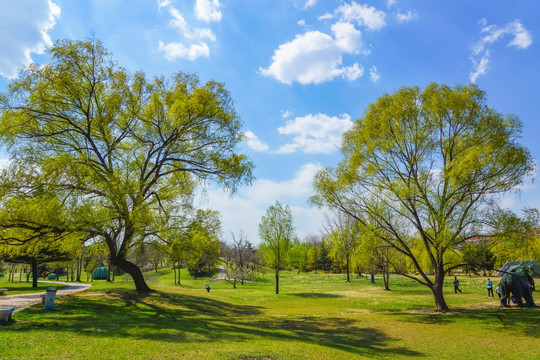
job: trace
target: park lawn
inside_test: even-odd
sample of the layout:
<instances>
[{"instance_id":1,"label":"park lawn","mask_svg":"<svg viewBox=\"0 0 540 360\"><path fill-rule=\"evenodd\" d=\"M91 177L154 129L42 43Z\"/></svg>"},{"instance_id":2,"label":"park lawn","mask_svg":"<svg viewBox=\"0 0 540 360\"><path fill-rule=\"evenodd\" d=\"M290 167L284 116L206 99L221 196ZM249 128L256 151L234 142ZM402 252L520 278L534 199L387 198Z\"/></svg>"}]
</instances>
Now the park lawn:
<instances>
[{"instance_id":1,"label":"park lawn","mask_svg":"<svg viewBox=\"0 0 540 360\"><path fill-rule=\"evenodd\" d=\"M132 290L134 285L125 277L118 277L114 284L94 281L91 290L57 299L55 311L45 311L38 305L14 315L15 322L0 326L0 358L13 359L238 359L332 359L413 358L417 357L445 359L464 358L486 359L499 356L503 344L512 358L540 359L540 309L500 309L496 300L487 298L484 277L460 277L463 294L454 294L450 277L446 289L446 300L453 311L435 315L432 297L429 290L408 279L395 276L391 277L390 292L383 290L381 278L372 285L368 280L355 278L351 283L346 283L344 275L282 273L280 295L275 295L272 273L255 283L238 284L235 290L231 284L206 278L194 280L183 270L181 286L174 286L172 272L166 268L146 275L156 292L142 297ZM203 287L208 283L212 290L208 293Z\"/></svg>"},{"instance_id":2,"label":"park lawn","mask_svg":"<svg viewBox=\"0 0 540 360\"><path fill-rule=\"evenodd\" d=\"M58 284L54 281L48 282L38 282L38 289L32 287L32 281L27 282L25 281L19 281L15 280L14 282L8 281L6 277L0 277L0 288L5 288L9 290L2 296L9 295L13 295L26 293L41 292L45 292L48 287L56 287L59 291L59 289L63 289L68 287L68 285Z\"/></svg>"}]
</instances>

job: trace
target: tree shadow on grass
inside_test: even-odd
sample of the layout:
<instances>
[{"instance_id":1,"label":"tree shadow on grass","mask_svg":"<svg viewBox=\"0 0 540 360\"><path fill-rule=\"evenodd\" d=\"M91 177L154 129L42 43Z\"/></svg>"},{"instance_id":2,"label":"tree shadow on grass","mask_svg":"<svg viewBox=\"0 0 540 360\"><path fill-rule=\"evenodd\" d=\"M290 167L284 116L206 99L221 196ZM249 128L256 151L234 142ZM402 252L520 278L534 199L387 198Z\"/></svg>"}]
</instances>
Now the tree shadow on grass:
<instances>
[{"instance_id":1,"label":"tree shadow on grass","mask_svg":"<svg viewBox=\"0 0 540 360\"><path fill-rule=\"evenodd\" d=\"M345 296L340 295L325 293L290 293L289 296L296 296L304 298L342 298Z\"/></svg>"},{"instance_id":2,"label":"tree shadow on grass","mask_svg":"<svg viewBox=\"0 0 540 360\"><path fill-rule=\"evenodd\" d=\"M298 317L273 317L265 315L262 307L233 304L204 297L162 292L158 292L142 296L133 291L117 290L110 290L104 297L74 296L63 297L54 311L46 312L36 307L25 310L24 316L6 328L14 332L44 329L48 331L62 333L58 336L74 333L92 337L125 338L142 339L173 343L204 342L247 342L255 340L293 341L319 345L366 357L399 355L422 356L422 354L402 347L393 346L394 339L390 338L382 331L374 328L357 326L355 320L342 318Z\"/></svg>"},{"instance_id":3,"label":"tree shadow on grass","mask_svg":"<svg viewBox=\"0 0 540 360\"><path fill-rule=\"evenodd\" d=\"M434 313L394 312L392 315L401 316L403 321L415 323L440 324L446 324L472 322L500 328L503 332L520 332L525 336L540 338L540 308L499 308L471 309L455 308L446 313Z\"/></svg>"}]
</instances>

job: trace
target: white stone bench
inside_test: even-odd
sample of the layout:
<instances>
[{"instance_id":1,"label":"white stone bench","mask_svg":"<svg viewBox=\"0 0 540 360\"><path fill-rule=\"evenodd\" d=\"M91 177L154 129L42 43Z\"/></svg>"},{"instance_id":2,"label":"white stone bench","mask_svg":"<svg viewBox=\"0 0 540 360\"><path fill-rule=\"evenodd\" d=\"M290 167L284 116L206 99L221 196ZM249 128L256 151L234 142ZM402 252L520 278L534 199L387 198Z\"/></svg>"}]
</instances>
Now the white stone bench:
<instances>
[{"instance_id":1,"label":"white stone bench","mask_svg":"<svg viewBox=\"0 0 540 360\"><path fill-rule=\"evenodd\" d=\"M10 320L11 320L12 313L14 312L15 308L16 307L1 307L0 310L0 319L2 319L7 322Z\"/></svg>"},{"instance_id":2,"label":"white stone bench","mask_svg":"<svg viewBox=\"0 0 540 360\"><path fill-rule=\"evenodd\" d=\"M6 288L0 288L0 295L2 295L9 290Z\"/></svg>"}]
</instances>

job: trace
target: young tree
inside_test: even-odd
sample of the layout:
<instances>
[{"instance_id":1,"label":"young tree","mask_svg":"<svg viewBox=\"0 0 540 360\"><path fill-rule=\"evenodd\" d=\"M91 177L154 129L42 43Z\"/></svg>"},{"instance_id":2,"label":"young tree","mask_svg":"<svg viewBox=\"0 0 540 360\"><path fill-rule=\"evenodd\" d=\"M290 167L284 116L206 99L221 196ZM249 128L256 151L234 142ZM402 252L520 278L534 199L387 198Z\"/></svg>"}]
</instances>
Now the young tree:
<instances>
[{"instance_id":1,"label":"young tree","mask_svg":"<svg viewBox=\"0 0 540 360\"><path fill-rule=\"evenodd\" d=\"M85 41L59 40L50 50L50 61L46 66L30 65L22 71L17 79L9 83L7 93L0 95L1 118L0 129L1 142L9 149L12 163L23 171L19 175L48 192L59 193L81 206L78 230L103 239L109 248L111 264L131 275L139 292L150 291L139 268L127 259L132 246L160 233L172 216L182 216L182 206L189 200L195 184L213 180L233 193L238 186L251 182L253 164L242 154L236 152L237 145L242 142L241 124L233 107L230 95L221 83L211 81L201 85L197 76L179 73L168 78L157 77L149 81L141 71L132 75L115 63L100 41Z\"/></svg>"},{"instance_id":2,"label":"young tree","mask_svg":"<svg viewBox=\"0 0 540 360\"><path fill-rule=\"evenodd\" d=\"M295 229L293 225L293 217L289 206L282 206L277 200L275 205L269 207L259 223L259 236L262 242L260 249L267 264L274 269L276 282L276 294L279 294L279 273L280 269L286 266L287 257L292 241L295 237Z\"/></svg>"},{"instance_id":3,"label":"young tree","mask_svg":"<svg viewBox=\"0 0 540 360\"><path fill-rule=\"evenodd\" d=\"M251 243L247 239L247 237L242 231L237 237L233 232L232 237L232 244L222 244L222 254L225 264L225 280L231 283L235 289L236 287L236 283L239 282L244 286L244 280L250 277L254 270L254 265L257 261L257 257Z\"/></svg>"},{"instance_id":4,"label":"young tree","mask_svg":"<svg viewBox=\"0 0 540 360\"><path fill-rule=\"evenodd\" d=\"M345 259L345 266L347 278L347 282L350 282L350 273L351 259L357 249L359 242L361 230L360 223L346 213L337 212L331 217L327 217L326 220L325 230L329 241L333 251L338 257Z\"/></svg>"},{"instance_id":5,"label":"young tree","mask_svg":"<svg viewBox=\"0 0 540 360\"><path fill-rule=\"evenodd\" d=\"M411 260L420 276L413 278L430 289L433 294L437 311L448 310L443 293L444 276L446 272L459 265L449 266L444 261L446 254L475 234L485 220L485 204L494 195L515 189L534 166L529 151L518 143L521 127L519 119L513 115L504 116L486 105L485 94L474 85L453 87L431 84L422 91L417 87L403 88L392 94L385 94L368 107L362 118L356 120L354 127L344 135L342 151L344 158L335 170L325 169L316 174L315 185L317 194L312 200L317 204L339 209L362 222L369 221L382 228L381 239ZM428 276L426 269L420 265L412 249L412 239L419 237L434 272L434 277ZM407 227L396 226L395 218L405 219Z\"/></svg>"}]
</instances>

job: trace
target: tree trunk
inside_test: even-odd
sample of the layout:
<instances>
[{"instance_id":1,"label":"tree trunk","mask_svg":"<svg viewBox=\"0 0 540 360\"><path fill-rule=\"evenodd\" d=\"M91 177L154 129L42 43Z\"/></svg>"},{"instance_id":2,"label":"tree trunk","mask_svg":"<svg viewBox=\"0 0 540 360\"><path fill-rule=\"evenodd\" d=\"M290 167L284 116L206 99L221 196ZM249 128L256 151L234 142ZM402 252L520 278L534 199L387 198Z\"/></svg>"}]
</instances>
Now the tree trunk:
<instances>
[{"instance_id":1,"label":"tree trunk","mask_svg":"<svg viewBox=\"0 0 540 360\"><path fill-rule=\"evenodd\" d=\"M76 260L76 279L74 279L78 282L82 281L81 280L82 264L82 260L77 257Z\"/></svg>"},{"instance_id":2,"label":"tree trunk","mask_svg":"<svg viewBox=\"0 0 540 360\"><path fill-rule=\"evenodd\" d=\"M37 262L36 260L32 260L32 265L31 263L32 268L32 272L33 276L32 285L33 288L38 288L38 269Z\"/></svg>"},{"instance_id":3,"label":"tree trunk","mask_svg":"<svg viewBox=\"0 0 540 360\"><path fill-rule=\"evenodd\" d=\"M346 258L346 268L347 278L347 282L350 282L350 270L349 265L350 267L349 260L349 255L347 255Z\"/></svg>"},{"instance_id":4,"label":"tree trunk","mask_svg":"<svg viewBox=\"0 0 540 360\"><path fill-rule=\"evenodd\" d=\"M111 261L113 265L119 268L130 275L133 278L137 291L143 293L148 293L154 291L148 287L145 280L142 272L138 266L125 259L116 259L116 258Z\"/></svg>"},{"instance_id":5,"label":"tree trunk","mask_svg":"<svg viewBox=\"0 0 540 360\"><path fill-rule=\"evenodd\" d=\"M443 290L444 278L444 271L440 271L435 273L435 283L430 288L433 293L437 312L445 312L449 309L444 298Z\"/></svg>"},{"instance_id":6,"label":"tree trunk","mask_svg":"<svg viewBox=\"0 0 540 360\"><path fill-rule=\"evenodd\" d=\"M375 283L375 277L374 272L371 272L370 279L371 279L371 283Z\"/></svg>"},{"instance_id":7,"label":"tree trunk","mask_svg":"<svg viewBox=\"0 0 540 360\"><path fill-rule=\"evenodd\" d=\"M275 272L276 282L276 294L279 294L279 270L278 268Z\"/></svg>"},{"instance_id":8,"label":"tree trunk","mask_svg":"<svg viewBox=\"0 0 540 360\"><path fill-rule=\"evenodd\" d=\"M389 286L389 271L387 267L386 266L383 270L383 279L385 291L386 290L390 291Z\"/></svg>"},{"instance_id":9,"label":"tree trunk","mask_svg":"<svg viewBox=\"0 0 540 360\"><path fill-rule=\"evenodd\" d=\"M177 276L176 269L176 265L173 261L173 265L174 281L174 285L177 285Z\"/></svg>"},{"instance_id":10,"label":"tree trunk","mask_svg":"<svg viewBox=\"0 0 540 360\"><path fill-rule=\"evenodd\" d=\"M112 262L110 258L110 256L107 262L108 268L106 283L107 282L112 282L111 277Z\"/></svg>"}]
</instances>

